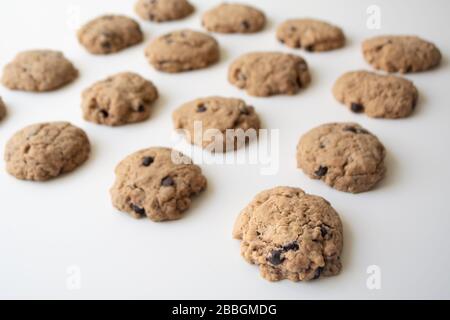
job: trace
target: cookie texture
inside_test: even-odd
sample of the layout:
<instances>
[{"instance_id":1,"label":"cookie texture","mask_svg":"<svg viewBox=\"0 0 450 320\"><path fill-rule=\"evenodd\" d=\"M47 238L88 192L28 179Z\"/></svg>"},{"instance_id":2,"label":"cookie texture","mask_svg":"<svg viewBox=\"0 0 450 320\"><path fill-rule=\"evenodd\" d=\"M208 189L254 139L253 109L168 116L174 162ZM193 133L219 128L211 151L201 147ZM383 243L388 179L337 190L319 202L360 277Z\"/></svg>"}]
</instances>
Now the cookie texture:
<instances>
[{"instance_id":1,"label":"cookie texture","mask_svg":"<svg viewBox=\"0 0 450 320\"><path fill-rule=\"evenodd\" d=\"M299 56L295 55L276 52L253 52L242 56L237 59L229 66L228 79L230 83L241 89L245 89L249 95L256 96L269 96L281 94L294 95L310 83L310 75L306 61Z\"/></svg>"},{"instance_id":2,"label":"cookie texture","mask_svg":"<svg viewBox=\"0 0 450 320\"><path fill-rule=\"evenodd\" d=\"M204 13L202 20L202 24L208 31L222 33L254 33L260 31L264 28L266 21L265 14L261 11L251 6L233 3L223 3Z\"/></svg>"},{"instance_id":3,"label":"cookie texture","mask_svg":"<svg viewBox=\"0 0 450 320\"><path fill-rule=\"evenodd\" d=\"M336 99L347 106L352 112L359 113L364 113L371 117L378 118L389 118L394 119L407 117L412 113L416 105L418 98L418 90L411 81L400 77L389 75L380 75L375 73L364 71L355 71L346 73L339 78L335 83L333 89L333 93Z\"/></svg>"},{"instance_id":4,"label":"cookie texture","mask_svg":"<svg viewBox=\"0 0 450 320\"><path fill-rule=\"evenodd\" d=\"M115 53L142 42L143 40L143 34L139 25L137 22L130 18L122 15L104 15L90 21L83 26L78 32L78 40L91 54L106 54Z\"/></svg>"},{"instance_id":5,"label":"cookie texture","mask_svg":"<svg viewBox=\"0 0 450 320\"><path fill-rule=\"evenodd\" d=\"M0 122L6 115L6 108L4 103L1 97L0 98Z\"/></svg>"},{"instance_id":6,"label":"cookie texture","mask_svg":"<svg viewBox=\"0 0 450 320\"><path fill-rule=\"evenodd\" d=\"M131 72L123 72L107 78L94 84L83 92L82 97L82 104L83 116L85 120L99 124L111 126L117 126L144 121L150 117L152 104L158 97L158 92L153 83L145 79L139 75Z\"/></svg>"},{"instance_id":7,"label":"cookie texture","mask_svg":"<svg viewBox=\"0 0 450 320\"><path fill-rule=\"evenodd\" d=\"M14 60L5 66L3 72L2 81L3 85L12 90L32 91L37 92L49 91L57 89L71 82L78 77L78 71L69 60L67 60L61 52L49 50L32 50L22 52L17 55Z\"/></svg>"},{"instance_id":8,"label":"cookie texture","mask_svg":"<svg viewBox=\"0 0 450 320\"><path fill-rule=\"evenodd\" d=\"M233 232L234 238L241 240L241 254L247 262L259 265L261 276L269 281L278 281L284 279L295 281L307 281L329 276L337 275L341 269L340 257L343 246L343 228L338 214L325 199L317 196L306 194L302 189L289 187L277 187L259 193L240 214L235 224Z\"/></svg>"},{"instance_id":9,"label":"cookie texture","mask_svg":"<svg viewBox=\"0 0 450 320\"><path fill-rule=\"evenodd\" d=\"M397 72L404 73L425 71L436 67L441 62L441 54L439 50L435 45L416 36L379 36L364 41L362 45L362 49L365 60L375 68L389 72Z\"/></svg>"},{"instance_id":10,"label":"cookie texture","mask_svg":"<svg viewBox=\"0 0 450 320\"><path fill-rule=\"evenodd\" d=\"M316 52L327 51L343 47L345 44L345 36L342 29L326 22L313 19L293 19L291 20L287 20L278 27L276 35L279 41L292 48L302 48L308 51Z\"/></svg>"},{"instance_id":11,"label":"cookie texture","mask_svg":"<svg viewBox=\"0 0 450 320\"><path fill-rule=\"evenodd\" d=\"M6 168L9 173L19 179L26 180L43 181L51 179L65 173L73 171L88 159L90 151L90 144L87 136L83 130L74 126L67 122L52 122L48 123L35 124L28 126L14 134L7 144L5 150L5 156Z\"/></svg>"},{"instance_id":12,"label":"cookie texture","mask_svg":"<svg viewBox=\"0 0 450 320\"><path fill-rule=\"evenodd\" d=\"M191 159L177 151L167 148L149 148L132 154L120 162L115 171L116 175L116 180L110 191L113 205L121 211L129 213L134 218L147 217L154 221L174 220L179 219L190 206L192 197L205 189L207 184L206 178L202 174L200 167L193 165Z\"/></svg>"},{"instance_id":13,"label":"cookie texture","mask_svg":"<svg viewBox=\"0 0 450 320\"><path fill-rule=\"evenodd\" d=\"M384 147L378 139L378 138L356 123L331 123L322 125L311 130L301 137L297 147L297 164L310 178L319 179L335 189L346 192L358 193L370 190L384 177L386 170L384 162L386 152Z\"/></svg>"},{"instance_id":14,"label":"cookie texture","mask_svg":"<svg viewBox=\"0 0 450 320\"><path fill-rule=\"evenodd\" d=\"M228 98L214 96L194 100L187 103L178 108L173 114L173 120L175 128L183 130L188 141L193 144L196 144L212 152L220 152L234 150L242 146L247 142L257 137L258 131L260 127L260 120L253 107L247 105L242 99Z\"/></svg>"},{"instance_id":15,"label":"cookie texture","mask_svg":"<svg viewBox=\"0 0 450 320\"><path fill-rule=\"evenodd\" d=\"M187 71L204 68L218 61L220 55L218 42L212 37L203 33L185 29L186 30L175 31L159 37L149 44L145 52L147 59L157 70L173 73Z\"/></svg>"},{"instance_id":16,"label":"cookie texture","mask_svg":"<svg viewBox=\"0 0 450 320\"><path fill-rule=\"evenodd\" d=\"M142 19L157 22L162 22L182 19L188 16L194 12L194 7L186 0L138 0L135 6L135 11Z\"/></svg>"}]
</instances>

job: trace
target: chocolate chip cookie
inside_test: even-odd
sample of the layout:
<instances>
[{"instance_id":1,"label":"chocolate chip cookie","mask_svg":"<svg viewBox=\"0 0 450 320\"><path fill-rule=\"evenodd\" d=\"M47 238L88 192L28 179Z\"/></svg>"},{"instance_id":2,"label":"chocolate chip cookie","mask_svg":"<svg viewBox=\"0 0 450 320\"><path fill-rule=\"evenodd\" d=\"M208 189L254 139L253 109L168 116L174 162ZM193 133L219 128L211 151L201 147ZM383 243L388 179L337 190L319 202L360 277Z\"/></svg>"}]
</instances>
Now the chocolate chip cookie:
<instances>
[{"instance_id":1,"label":"chocolate chip cookie","mask_svg":"<svg viewBox=\"0 0 450 320\"><path fill-rule=\"evenodd\" d=\"M311 78L306 61L299 56L277 52L252 52L244 55L235 60L229 67L228 78L230 83L241 89L245 89L249 95L262 97L283 94L292 95L297 93L309 84Z\"/></svg>"},{"instance_id":2,"label":"chocolate chip cookie","mask_svg":"<svg viewBox=\"0 0 450 320\"><path fill-rule=\"evenodd\" d=\"M132 154L120 162L115 171L116 175L116 180L110 191L113 205L121 211L129 213L134 218L147 217L154 221L174 220L179 219L190 206L192 197L205 189L207 184L206 178L202 174L201 169L192 163L191 159L177 151L167 148L149 148Z\"/></svg>"},{"instance_id":3,"label":"chocolate chip cookie","mask_svg":"<svg viewBox=\"0 0 450 320\"><path fill-rule=\"evenodd\" d=\"M364 71L355 71L346 73L339 78L335 83L333 89L333 93L336 99L347 106L352 112L359 113L364 113L371 117L378 118L389 118L394 119L407 117L412 113L416 105L418 98L418 90L411 81L400 77L389 75L380 75L375 73Z\"/></svg>"},{"instance_id":4,"label":"chocolate chip cookie","mask_svg":"<svg viewBox=\"0 0 450 320\"><path fill-rule=\"evenodd\" d=\"M404 73L425 71L436 67L441 62L441 54L439 50L435 45L416 36L379 36L367 40L363 42L362 49L364 57L368 63L372 65L374 68L383 70L389 72L397 72Z\"/></svg>"},{"instance_id":5,"label":"chocolate chip cookie","mask_svg":"<svg viewBox=\"0 0 450 320\"><path fill-rule=\"evenodd\" d=\"M61 52L49 50L32 50L22 52L16 55L15 59L4 67L2 81L3 85L12 90L18 90L39 92L55 90L71 82L78 77L78 71L69 60L67 60Z\"/></svg>"},{"instance_id":6,"label":"chocolate chip cookie","mask_svg":"<svg viewBox=\"0 0 450 320\"><path fill-rule=\"evenodd\" d=\"M4 103L1 97L0 98L0 122L6 115L6 108Z\"/></svg>"},{"instance_id":7,"label":"chocolate chip cookie","mask_svg":"<svg viewBox=\"0 0 450 320\"><path fill-rule=\"evenodd\" d=\"M178 20L186 17L193 13L194 7L186 0L138 0L135 6L135 10L138 15L143 19L152 21L157 22L163 22L167 21Z\"/></svg>"},{"instance_id":8,"label":"chocolate chip cookie","mask_svg":"<svg viewBox=\"0 0 450 320\"><path fill-rule=\"evenodd\" d=\"M105 15L92 20L85 25L78 31L78 40L91 54L106 54L115 53L132 46L141 43L143 40L143 34L139 25L137 22L130 18L122 15Z\"/></svg>"},{"instance_id":9,"label":"chocolate chip cookie","mask_svg":"<svg viewBox=\"0 0 450 320\"><path fill-rule=\"evenodd\" d=\"M314 52L323 51L327 51L343 47L345 44L345 37L342 29L329 23L313 19L293 19L286 21L279 26L277 30L277 39L281 42L292 48L302 48L308 51Z\"/></svg>"},{"instance_id":10,"label":"chocolate chip cookie","mask_svg":"<svg viewBox=\"0 0 450 320\"><path fill-rule=\"evenodd\" d=\"M263 12L251 6L233 3L234 4L227 3L223 3L204 13L202 20L202 24L208 31L222 33L254 33L263 29L266 22L265 16Z\"/></svg>"},{"instance_id":11,"label":"chocolate chip cookie","mask_svg":"<svg viewBox=\"0 0 450 320\"><path fill-rule=\"evenodd\" d=\"M205 68L218 61L220 55L218 42L212 37L203 33L185 29L186 30L175 31L159 37L149 44L145 52L147 59L157 70L173 73Z\"/></svg>"},{"instance_id":12,"label":"chocolate chip cookie","mask_svg":"<svg viewBox=\"0 0 450 320\"><path fill-rule=\"evenodd\" d=\"M28 126L14 134L7 144L5 150L5 156L6 168L9 173L19 179L26 180L43 181L51 179L65 173L71 172L82 164L88 159L90 151L90 144L87 136L83 130L74 126L67 122L51 122L49 123L41 123Z\"/></svg>"},{"instance_id":13,"label":"chocolate chip cookie","mask_svg":"<svg viewBox=\"0 0 450 320\"><path fill-rule=\"evenodd\" d=\"M293 281L304 281L337 275L341 269L340 257L343 246L343 230L341 221L338 214L325 199L317 196L306 194L302 189L289 187L278 187L260 192L240 214L235 224L233 234L234 238L241 240L241 253L245 260L253 264L259 265L261 276L268 280L275 281L286 279Z\"/></svg>"},{"instance_id":14,"label":"chocolate chip cookie","mask_svg":"<svg viewBox=\"0 0 450 320\"><path fill-rule=\"evenodd\" d=\"M386 170L384 162L386 152L384 147L378 139L378 138L359 125L354 123L331 123L322 125L311 130L302 136L297 147L297 164L311 179L320 179L330 186L341 191L354 193L358 193L370 190L384 177Z\"/></svg>"},{"instance_id":15,"label":"chocolate chip cookie","mask_svg":"<svg viewBox=\"0 0 450 320\"><path fill-rule=\"evenodd\" d=\"M234 150L242 146L247 142L257 138L258 131L260 127L260 120L253 107L248 105L241 99L217 97L217 96L195 99L187 103L178 108L173 114L173 121L176 129L181 129L190 143L198 145L212 152L221 152Z\"/></svg>"},{"instance_id":16,"label":"chocolate chip cookie","mask_svg":"<svg viewBox=\"0 0 450 320\"><path fill-rule=\"evenodd\" d=\"M84 91L82 95L82 107L84 119L98 124L102 124L112 126L117 126L144 121L150 117L152 103L158 98L158 92L153 83L132 72L124 72L112 76L96 83Z\"/></svg>"}]
</instances>

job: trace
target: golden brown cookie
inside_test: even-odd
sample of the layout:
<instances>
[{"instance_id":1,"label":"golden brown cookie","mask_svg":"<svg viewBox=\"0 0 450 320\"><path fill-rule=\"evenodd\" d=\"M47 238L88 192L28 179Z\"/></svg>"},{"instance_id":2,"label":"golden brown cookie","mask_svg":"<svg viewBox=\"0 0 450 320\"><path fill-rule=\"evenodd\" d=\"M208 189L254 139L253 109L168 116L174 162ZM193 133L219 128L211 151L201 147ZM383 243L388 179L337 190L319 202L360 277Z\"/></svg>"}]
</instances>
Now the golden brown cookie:
<instances>
[{"instance_id":1,"label":"golden brown cookie","mask_svg":"<svg viewBox=\"0 0 450 320\"><path fill-rule=\"evenodd\" d=\"M277 187L259 193L241 213L236 221L233 233L234 238L241 240L241 254L247 262L259 265L261 276L270 281L278 281L284 279L288 279L292 281L306 281L336 275L341 271L341 264L340 257L343 246L343 230L341 221L337 213L326 200L320 197L307 194L299 188L285 187Z\"/></svg>"}]
</instances>

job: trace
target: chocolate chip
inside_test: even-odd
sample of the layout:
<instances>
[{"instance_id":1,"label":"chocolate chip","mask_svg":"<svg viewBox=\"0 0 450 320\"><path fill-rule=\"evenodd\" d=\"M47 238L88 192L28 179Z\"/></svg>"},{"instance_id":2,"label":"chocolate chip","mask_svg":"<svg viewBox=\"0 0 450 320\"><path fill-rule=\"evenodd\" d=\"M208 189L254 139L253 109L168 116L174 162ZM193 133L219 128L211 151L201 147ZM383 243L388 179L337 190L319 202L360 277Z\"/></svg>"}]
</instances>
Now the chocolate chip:
<instances>
[{"instance_id":1,"label":"chocolate chip","mask_svg":"<svg viewBox=\"0 0 450 320\"><path fill-rule=\"evenodd\" d=\"M109 115L108 111L104 109L102 109L98 112L100 112L100 114L103 118L107 118Z\"/></svg>"},{"instance_id":2,"label":"chocolate chip","mask_svg":"<svg viewBox=\"0 0 450 320\"><path fill-rule=\"evenodd\" d=\"M299 248L299 246L296 241L289 243L285 245L282 247L284 251L297 251Z\"/></svg>"},{"instance_id":3,"label":"chocolate chip","mask_svg":"<svg viewBox=\"0 0 450 320\"><path fill-rule=\"evenodd\" d=\"M138 214L142 215L146 215L146 213L145 209L136 205L132 203L131 202L130 206L133 211Z\"/></svg>"},{"instance_id":4,"label":"chocolate chip","mask_svg":"<svg viewBox=\"0 0 450 320\"><path fill-rule=\"evenodd\" d=\"M297 28L295 26L291 26L290 29L291 32L293 32L297 31Z\"/></svg>"},{"instance_id":5,"label":"chocolate chip","mask_svg":"<svg viewBox=\"0 0 450 320\"><path fill-rule=\"evenodd\" d=\"M320 225L320 229L322 237L325 237L328 233L328 231L326 227L322 225L321 227Z\"/></svg>"},{"instance_id":6,"label":"chocolate chip","mask_svg":"<svg viewBox=\"0 0 450 320\"><path fill-rule=\"evenodd\" d=\"M145 105L144 104L140 104L138 107L138 110L137 111L141 113L145 111Z\"/></svg>"},{"instance_id":7,"label":"chocolate chip","mask_svg":"<svg viewBox=\"0 0 450 320\"><path fill-rule=\"evenodd\" d=\"M328 167L323 166L319 166L318 170L315 171L315 175L321 177L325 176L326 175L328 171Z\"/></svg>"},{"instance_id":8,"label":"chocolate chip","mask_svg":"<svg viewBox=\"0 0 450 320\"><path fill-rule=\"evenodd\" d=\"M364 106L362 104L356 103L351 103L351 110L355 113L360 113L364 111Z\"/></svg>"},{"instance_id":9,"label":"chocolate chip","mask_svg":"<svg viewBox=\"0 0 450 320\"><path fill-rule=\"evenodd\" d=\"M310 46L305 46L304 49L309 52L315 51L314 50L314 46L312 45L308 45Z\"/></svg>"},{"instance_id":10,"label":"chocolate chip","mask_svg":"<svg viewBox=\"0 0 450 320\"><path fill-rule=\"evenodd\" d=\"M201 104L197 106L197 112L202 113L200 112L205 112L207 109L205 105L203 104Z\"/></svg>"},{"instance_id":11,"label":"chocolate chip","mask_svg":"<svg viewBox=\"0 0 450 320\"><path fill-rule=\"evenodd\" d=\"M365 134L369 134L369 131L365 130L367 129L362 129L362 128L358 130L358 133Z\"/></svg>"},{"instance_id":12,"label":"chocolate chip","mask_svg":"<svg viewBox=\"0 0 450 320\"><path fill-rule=\"evenodd\" d=\"M323 267L318 267L315 272L313 280L315 280L319 278L323 270Z\"/></svg>"},{"instance_id":13,"label":"chocolate chip","mask_svg":"<svg viewBox=\"0 0 450 320\"><path fill-rule=\"evenodd\" d=\"M145 157L142 160L142 165L147 167L151 165L154 161L154 158L149 156Z\"/></svg>"},{"instance_id":14,"label":"chocolate chip","mask_svg":"<svg viewBox=\"0 0 450 320\"><path fill-rule=\"evenodd\" d=\"M161 185L166 187L171 186L173 186L175 183L172 177L168 176L164 177L161 181Z\"/></svg>"},{"instance_id":15,"label":"chocolate chip","mask_svg":"<svg viewBox=\"0 0 450 320\"><path fill-rule=\"evenodd\" d=\"M111 43L108 41L104 41L106 42L101 42L101 46L102 48L107 50L111 49Z\"/></svg>"},{"instance_id":16,"label":"chocolate chip","mask_svg":"<svg viewBox=\"0 0 450 320\"><path fill-rule=\"evenodd\" d=\"M352 132L353 133L357 133L357 131L355 127L346 127L345 126L344 131Z\"/></svg>"},{"instance_id":17,"label":"chocolate chip","mask_svg":"<svg viewBox=\"0 0 450 320\"><path fill-rule=\"evenodd\" d=\"M282 39L279 39L279 42L283 44L286 42Z\"/></svg>"},{"instance_id":18,"label":"chocolate chip","mask_svg":"<svg viewBox=\"0 0 450 320\"><path fill-rule=\"evenodd\" d=\"M149 14L148 18L150 18L148 19L152 21L156 18L155 17L153 14Z\"/></svg>"},{"instance_id":19,"label":"chocolate chip","mask_svg":"<svg viewBox=\"0 0 450 320\"><path fill-rule=\"evenodd\" d=\"M250 25L248 21L245 20L241 22L241 26L245 29L243 30L248 30L250 27Z\"/></svg>"},{"instance_id":20,"label":"chocolate chip","mask_svg":"<svg viewBox=\"0 0 450 320\"><path fill-rule=\"evenodd\" d=\"M244 107L243 106L240 110L240 114L245 115L249 115L249 111L248 108Z\"/></svg>"},{"instance_id":21,"label":"chocolate chip","mask_svg":"<svg viewBox=\"0 0 450 320\"><path fill-rule=\"evenodd\" d=\"M281 264L284 260L285 259L281 256L282 252L281 250L273 250L270 255L267 259L272 265L277 265Z\"/></svg>"}]
</instances>

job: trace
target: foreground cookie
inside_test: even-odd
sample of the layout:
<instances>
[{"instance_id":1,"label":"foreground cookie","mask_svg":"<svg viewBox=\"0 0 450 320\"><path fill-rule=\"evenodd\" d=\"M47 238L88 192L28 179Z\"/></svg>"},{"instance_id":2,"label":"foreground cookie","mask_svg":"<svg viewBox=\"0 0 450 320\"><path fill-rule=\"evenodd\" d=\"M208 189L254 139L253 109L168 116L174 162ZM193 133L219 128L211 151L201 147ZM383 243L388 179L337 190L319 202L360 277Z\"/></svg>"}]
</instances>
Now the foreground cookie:
<instances>
[{"instance_id":1,"label":"foreground cookie","mask_svg":"<svg viewBox=\"0 0 450 320\"><path fill-rule=\"evenodd\" d=\"M135 10L138 15L143 19L158 22L162 22L174 20L178 20L186 17L194 11L194 7L186 0L138 0L135 6Z\"/></svg>"},{"instance_id":2,"label":"foreground cookie","mask_svg":"<svg viewBox=\"0 0 450 320\"><path fill-rule=\"evenodd\" d=\"M206 12L203 16L202 23L205 28L209 31L223 33L252 33L257 32L263 29L266 21L265 16L263 12L253 7L247 5L223 3Z\"/></svg>"},{"instance_id":3,"label":"foreground cookie","mask_svg":"<svg viewBox=\"0 0 450 320\"><path fill-rule=\"evenodd\" d=\"M194 165L190 159L179 152L168 148L149 148L132 154L120 162L115 171L117 180L111 190L112 203L117 209L128 213L135 218L147 217L154 221L174 220L180 218L183 212L189 208L192 197L205 189L207 184L206 179L202 174L200 167Z\"/></svg>"},{"instance_id":4,"label":"foreground cookie","mask_svg":"<svg viewBox=\"0 0 450 320\"><path fill-rule=\"evenodd\" d=\"M220 56L218 43L214 38L206 34L189 30L180 30L161 36L153 41L147 48L145 53L148 60L157 70L174 73L204 68L217 62Z\"/></svg>"},{"instance_id":5,"label":"foreground cookie","mask_svg":"<svg viewBox=\"0 0 450 320\"><path fill-rule=\"evenodd\" d=\"M345 43L345 37L343 31L338 27L322 21L311 19L294 19L292 20L287 20L278 27L277 32L277 37L279 41L293 48L302 48L308 51L327 51L343 47Z\"/></svg>"},{"instance_id":6,"label":"foreground cookie","mask_svg":"<svg viewBox=\"0 0 450 320\"><path fill-rule=\"evenodd\" d=\"M209 97L194 100L183 105L173 113L173 121L176 129L183 129L189 142L200 146L212 152L222 152L236 149L242 146L247 142L257 137L257 132L260 127L260 120L253 107L247 105L243 100L231 98L215 97Z\"/></svg>"},{"instance_id":7,"label":"foreground cookie","mask_svg":"<svg viewBox=\"0 0 450 320\"><path fill-rule=\"evenodd\" d=\"M441 54L438 48L433 44L415 36L379 36L364 41L362 47L364 57L373 67L389 72L399 72L404 73L425 71L435 67L441 62Z\"/></svg>"},{"instance_id":8,"label":"foreground cookie","mask_svg":"<svg viewBox=\"0 0 450 320\"><path fill-rule=\"evenodd\" d=\"M322 125L311 130L302 136L297 147L297 159L298 167L302 169L308 176L314 179L320 179L330 186L338 190L346 192L357 193L367 191L373 188L384 176L386 171L384 161L386 152L384 147L378 139L372 134L357 124L353 123L331 123Z\"/></svg>"},{"instance_id":9,"label":"foreground cookie","mask_svg":"<svg viewBox=\"0 0 450 320\"><path fill-rule=\"evenodd\" d=\"M310 81L310 75L306 61L302 58L295 55L276 52L256 52L243 55L232 63L229 69L228 78L230 83L241 89L246 89L247 93L253 96L269 96L281 94L286 94L291 95L295 94L308 85Z\"/></svg>"},{"instance_id":10,"label":"foreground cookie","mask_svg":"<svg viewBox=\"0 0 450 320\"><path fill-rule=\"evenodd\" d=\"M378 118L403 118L409 116L413 111L416 105L418 98L418 91L412 82L404 78L388 75L379 75L375 73L363 71L347 72L339 78L334 85L333 89L333 93L336 99L350 108L350 110L356 113L366 113L368 116Z\"/></svg>"},{"instance_id":11,"label":"foreground cookie","mask_svg":"<svg viewBox=\"0 0 450 320\"><path fill-rule=\"evenodd\" d=\"M84 25L78 32L78 40L91 54L108 54L118 52L126 48L142 42L143 38L142 32L138 23L132 19L121 15L107 15L96 18Z\"/></svg>"},{"instance_id":12,"label":"foreground cookie","mask_svg":"<svg viewBox=\"0 0 450 320\"><path fill-rule=\"evenodd\" d=\"M262 277L271 281L278 281L284 279L295 281L305 281L330 276L337 275L341 269L340 257L343 245L343 229L339 216L327 201L320 197L307 194L302 189L287 187L277 187L259 193L247 207L242 211L235 224L233 234L234 238L241 240L241 253L246 261L259 266Z\"/></svg>"},{"instance_id":13,"label":"foreground cookie","mask_svg":"<svg viewBox=\"0 0 450 320\"><path fill-rule=\"evenodd\" d=\"M96 83L92 86L84 91L82 95L82 107L84 119L98 124L102 124L112 126L116 126L143 121L150 117L152 103L158 98L158 92L155 86L149 81L134 73L129 72L125 72L114 75Z\"/></svg>"},{"instance_id":14,"label":"foreground cookie","mask_svg":"<svg viewBox=\"0 0 450 320\"><path fill-rule=\"evenodd\" d=\"M5 151L5 156L6 168L9 173L19 179L27 180L44 181L72 171L87 160L90 152L90 144L87 136L83 130L66 122L52 122L30 125L19 131L8 141Z\"/></svg>"},{"instance_id":15,"label":"foreground cookie","mask_svg":"<svg viewBox=\"0 0 450 320\"><path fill-rule=\"evenodd\" d=\"M0 120L2 120L6 115L6 108L4 103L1 97L0 98Z\"/></svg>"},{"instance_id":16,"label":"foreground cookie","mask_svg":"<svg viewBox=\"0 0 450 320\"><path fill-rule=\"evenodd\" d=\"M2 80L3 85L13 90L33 91L38 92L49 91L57 89L73 81L78 76L78 72L70 61L65 58L61 52L48 50L34 50L30 51L25 51L18 54L13 61L6 65L4 69Z\"/></svg>"}]
</instances>

